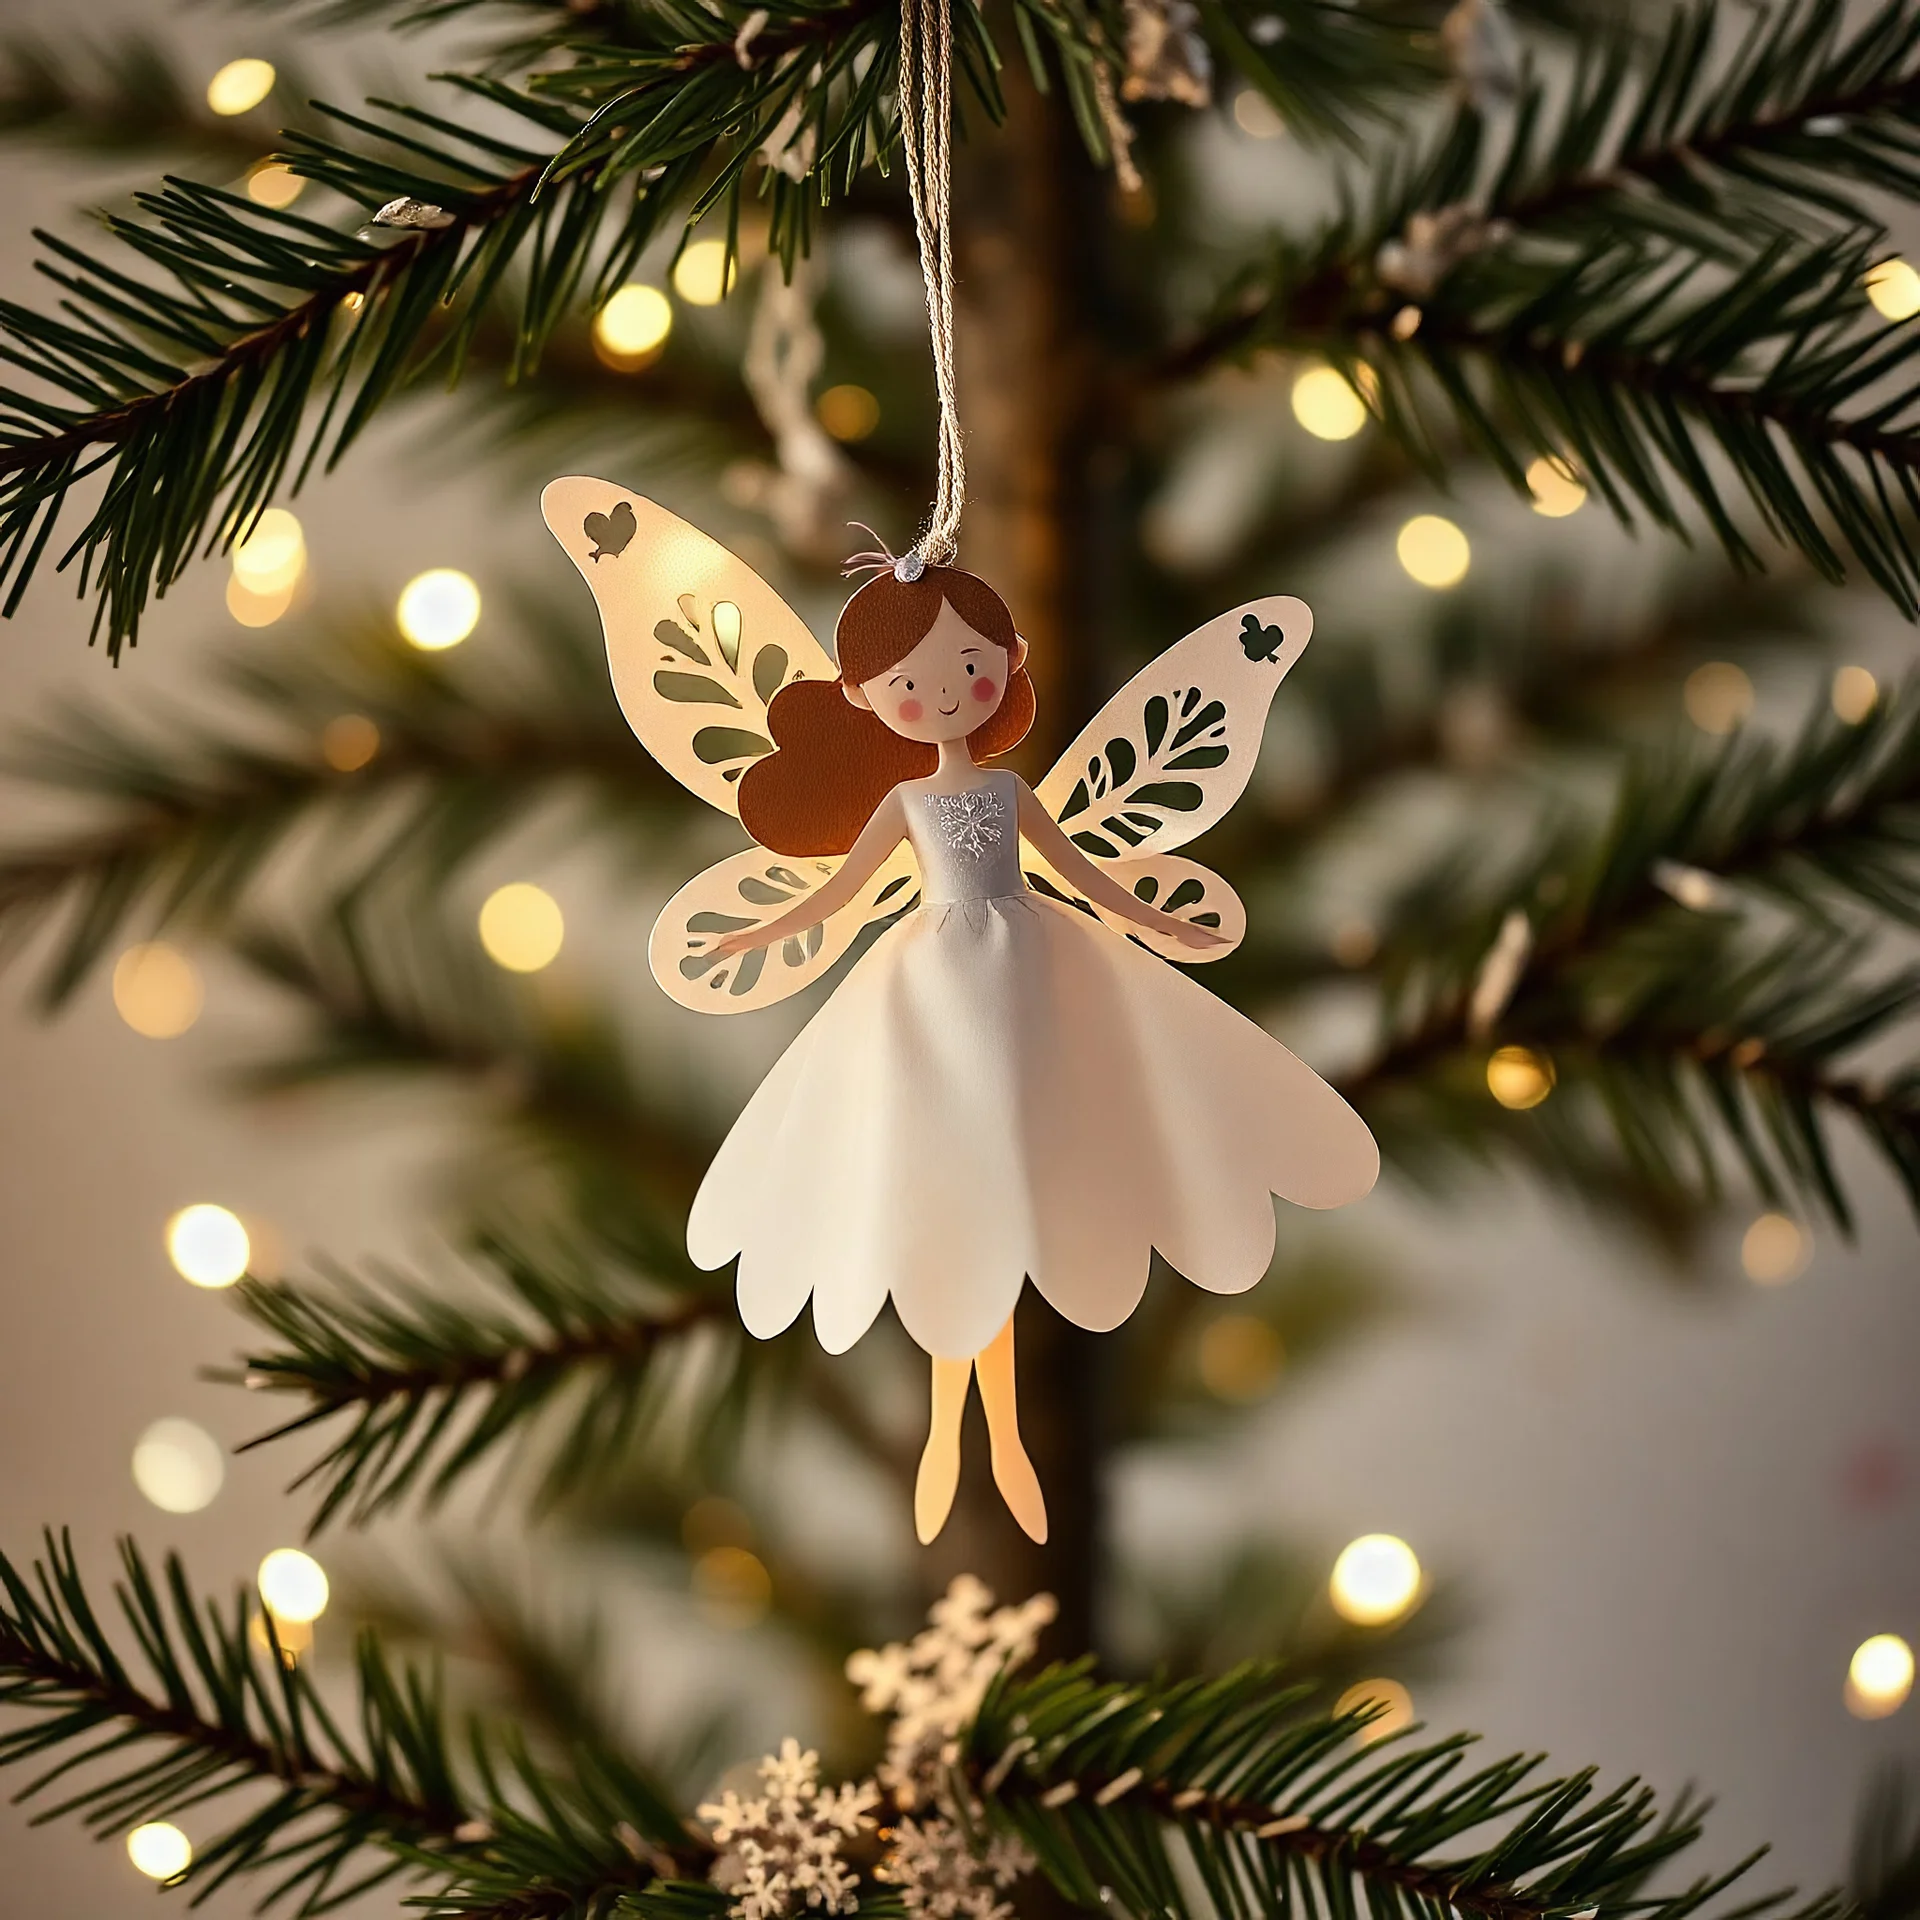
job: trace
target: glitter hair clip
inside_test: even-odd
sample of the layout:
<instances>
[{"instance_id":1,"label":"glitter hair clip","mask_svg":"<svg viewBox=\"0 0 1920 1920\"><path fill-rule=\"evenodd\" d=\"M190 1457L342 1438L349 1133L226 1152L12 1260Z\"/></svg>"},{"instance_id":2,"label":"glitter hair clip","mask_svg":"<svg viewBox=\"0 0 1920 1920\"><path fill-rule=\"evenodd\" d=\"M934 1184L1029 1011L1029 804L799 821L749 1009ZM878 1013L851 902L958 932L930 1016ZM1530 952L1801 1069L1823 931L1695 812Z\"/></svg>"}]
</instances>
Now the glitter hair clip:
<instances>
[{"instance_id":1,"label":"glitter hair clip","mask_svg":"<svg viewBox=\"0 0 1920 1920\"><path fill-rule=\"evenodd\" d=\"M876 532L866 523L848 522L868 534L876 543L876 548L849 556L842 568L843 578L861 572L880 572L891 571L896 579L904 583L912 583L922 576L926 565L925 556L915 547L910 547L904 554L896 555L889 550Z\"/></svg>"}]
</instances>

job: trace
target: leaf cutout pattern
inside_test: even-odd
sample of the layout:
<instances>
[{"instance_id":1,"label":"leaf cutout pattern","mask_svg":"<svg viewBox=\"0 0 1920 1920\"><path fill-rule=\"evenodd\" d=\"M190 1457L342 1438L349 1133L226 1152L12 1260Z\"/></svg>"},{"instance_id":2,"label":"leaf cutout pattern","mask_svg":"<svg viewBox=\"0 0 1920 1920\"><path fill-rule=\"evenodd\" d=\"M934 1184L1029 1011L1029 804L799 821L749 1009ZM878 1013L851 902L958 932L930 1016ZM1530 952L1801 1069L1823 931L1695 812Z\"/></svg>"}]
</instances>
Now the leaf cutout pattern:
<instances>
[{"instance_id":1,"label":"leaf cutout pattern","mask_svg":"<svg viewBox=\"0 0 1920 1920\"><path fill-rule=\"evenodd\" d=\"M1134 677L1084 730L1039 788L1038 795L1080 849L1095 860L1134 862L1182 846L1222 817L1244 791L1257 756L1269 706L1281 680L1308 643L1312 614L1298 599L1275 595L1218 616L1180 641ZM1250 656L1241 638L1249 620L1274 642L1269 651Z\"/></svg>"},{"instance_id":2,"label":"leaf cutout pattern","mask_svg":"<svg viewBox=\"0 0 1920 1920\"><path fill-rule=\"evenodd\" d=\"M790 859L753 846L706 869L674 896L657 920L649 942L649 960L660 987L681 1006L703 1013L735 1013L772 1005L818 980L840 959L868 925L918 903L918 873L910 849L903 845L868 883L856 900L836 915L772 946L721 958L713 949L727 934L775 921L838 871L839 859Z\"/></svg>"},{"instance_id":3,"label":"leaf cutout pattern","mask_svg":"<svg viewBox=\"0 0 1920 1920\"><path fill-rule=\"evenodd\" d=\"M766 709L781 687L798 678L832 679L836 668L804 623L769 585L738 557L666 509L606 482L577 475L551 483L542 496L543 517L591 589L601 617L614 687L626 718L643 745L671 775L709 804L738 816L737 783L748 766L773 749ZM590 513L609 523L622 504L632 512L636 531L618 552L603 547L597 560L584 526Z\"/></svg>"},{"instance_id":4,"label":"leaf cutout pattern","mask_svg":"<svg viewBox=\"0 0 1920 1920\"><path fill-rule=\"evenodd\" d=\"M1100 919L1115 931L1178 965L1197 965L1223 958L1242 942L1246 925L1244 906L1231 884L1209 869L1180 855L1157 855L1116 864L1113 876L1145 903L1218 934L1226 944L1202 949L1188 948L1169 936L1146 931L1095 906L1028 848L1024 850L1023 868L1028 885L1042 896Z\"/></svg>"}]
</instances>

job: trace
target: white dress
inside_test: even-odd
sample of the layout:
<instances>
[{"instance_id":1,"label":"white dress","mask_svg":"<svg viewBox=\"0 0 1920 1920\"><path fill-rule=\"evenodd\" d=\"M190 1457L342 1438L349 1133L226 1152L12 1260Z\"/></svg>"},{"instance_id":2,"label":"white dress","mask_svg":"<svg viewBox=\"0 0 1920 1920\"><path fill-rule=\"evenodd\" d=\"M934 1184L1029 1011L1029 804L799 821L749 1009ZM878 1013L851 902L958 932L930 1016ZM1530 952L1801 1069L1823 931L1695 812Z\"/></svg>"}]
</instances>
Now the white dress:
<instances>
[{"instance_id":1,"label":"white dress","mask_svg":"<svg viewBox=\"0 0 1920 1920\"><path fill-rule=\"evenodd\" d=\"M703 1180L689 1219L688 1251L702 1269L739 1257L738 1305L749 1332L766 1339L790 1326L811 1295L818 1338L830 1353L851 1348L890 1297L906 1330L930 1354L959 1359L979 1353L1005 1325L1027 1278L1065 1318L1096 1332L1122 1324L1142 1297L1154 1248L1193 1283L1226 1295L1254 1286L1274 1254L1274 1194L1313 1209L1345 1205L1371 1188L1379 1160L1362 1120L1285 1047L1181 971L1082 912L1028 891L1021 874L1015 776L998 771L958 796L902 788L924 903L879 939L777 1063L737 1120Z\"/></svg>"}]
</instances>

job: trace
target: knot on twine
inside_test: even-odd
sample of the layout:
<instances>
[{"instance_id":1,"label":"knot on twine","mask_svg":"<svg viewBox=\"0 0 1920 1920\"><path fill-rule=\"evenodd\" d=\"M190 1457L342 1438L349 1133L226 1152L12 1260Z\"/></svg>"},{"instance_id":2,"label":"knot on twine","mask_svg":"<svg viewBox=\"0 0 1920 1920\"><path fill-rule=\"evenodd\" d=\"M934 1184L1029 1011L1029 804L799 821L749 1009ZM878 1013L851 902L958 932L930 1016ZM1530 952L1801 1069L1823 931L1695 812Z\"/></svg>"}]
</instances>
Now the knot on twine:
<instances>
[{"instance_id":1,"label":"knot on twine","mask_svg":"<svg viewBox=\"0 0 1920 1920\"><path fill-rule=\"evenodd\" d=\"M861 572L880 573L890 571L898 581L911 584L922 576L927 564L926 556L918 545L908 548L903 554L895 555L876 532L866 523L851 522L847 524L867 533L876 543L875 549L852 554L843 565L842 576L848 577Z\"/></svg>"}]
</instances>

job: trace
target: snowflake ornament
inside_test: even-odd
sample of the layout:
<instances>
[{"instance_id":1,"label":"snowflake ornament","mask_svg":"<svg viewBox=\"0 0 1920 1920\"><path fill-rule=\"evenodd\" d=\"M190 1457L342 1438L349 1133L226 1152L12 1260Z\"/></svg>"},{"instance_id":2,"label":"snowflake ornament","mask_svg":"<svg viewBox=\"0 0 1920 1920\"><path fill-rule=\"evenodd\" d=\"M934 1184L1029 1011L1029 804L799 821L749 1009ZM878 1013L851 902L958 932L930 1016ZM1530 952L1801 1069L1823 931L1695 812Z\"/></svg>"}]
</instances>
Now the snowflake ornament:
<instances>
[{"instance_id":1,"label":"snowflake ornament","mask_svg":"<svg viewBox=\"0 0 1920 1920\"><path fill-rule=\"evenodd\" d=\"M870 1780L823 1790L819 1783L819 1756L788 1737L777 1754L764 1757L758 1766L761 1794L744 1800L734 1788L697 1809L720 1853L711 1874L714 1883L735 1898L730 1910L736 1920L783 1920L810 1908L833 1916L856 1912L858 1877L841 1856L846 1843L874 1826L870 1811L880 1804L880 1788Z\"/></svg>"}]
</instances>

